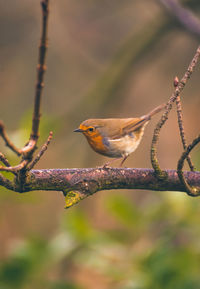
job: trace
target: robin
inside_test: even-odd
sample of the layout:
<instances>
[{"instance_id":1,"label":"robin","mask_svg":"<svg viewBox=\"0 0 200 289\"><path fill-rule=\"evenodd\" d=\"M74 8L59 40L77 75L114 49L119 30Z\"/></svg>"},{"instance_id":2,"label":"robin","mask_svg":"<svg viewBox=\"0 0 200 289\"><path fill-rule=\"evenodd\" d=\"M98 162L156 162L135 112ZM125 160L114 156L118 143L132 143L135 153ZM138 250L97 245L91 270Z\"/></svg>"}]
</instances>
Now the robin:
<instances>
[{"instance_id":1,"label":"robin","mask_svg":"<svg viewBox=\"0 0 200 289\"><path fill-rule=\"evenodd\" d=\"M74 130L74 132L79 132L83 133L92 149L98 153L108 157L118 159L122 158L121 166L130 154L135 151L139 144L142 138L145 128L152 116L159 112L163 109L165 105L160 105L147 114L138 118L119 118L97 119L88 119L84 121L80 124L79 128Z\"/></svg>"}]
</instances>

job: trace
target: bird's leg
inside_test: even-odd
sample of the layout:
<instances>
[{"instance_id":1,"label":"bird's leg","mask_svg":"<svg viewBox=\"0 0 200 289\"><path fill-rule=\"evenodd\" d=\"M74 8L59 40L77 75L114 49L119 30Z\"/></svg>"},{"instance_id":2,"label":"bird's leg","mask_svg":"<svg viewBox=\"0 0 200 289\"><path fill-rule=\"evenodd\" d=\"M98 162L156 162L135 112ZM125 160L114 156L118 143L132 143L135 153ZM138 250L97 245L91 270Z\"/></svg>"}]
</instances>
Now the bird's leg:
<instances>
[{"instance_id":1,"label":"bird's leg","mask_svg":"<svg viewBox=\"0 0 200 289\"><path fill-rule=\"evenodd\" d=\"M120 159L122 159L121 163L120 164L119 166L120 168L128 157L130 155L126 155L126 156L115 158L111 161L110 162L106 162L102 167L103 168L108 168L111 166L109 165L116 161Z\"/></svg>"},{"instance_id":2,"label":"bird's leg","mask_svg":"<svg viewBox=\"0 0 200 289\"><path fill-rule=\"evenodd\" d=\"M120 166L121 168L123 164L128 157L130 155L125 155L127 156L124 156L120 164Z\"/></svg>"},{"instance_id":3,"label":"bird's leg","mask_svg":"<svg viewBox=\"0 0 200 289\"><path fill-rule=\"evenodd\" d=\"M102 168L106 169L104 168L108 168L111 166L109 165L116 161L122 158L120 157L117 158L114 158L114 159L110 161L105 163L102 167Z\"/></svg>"}]
</instances>

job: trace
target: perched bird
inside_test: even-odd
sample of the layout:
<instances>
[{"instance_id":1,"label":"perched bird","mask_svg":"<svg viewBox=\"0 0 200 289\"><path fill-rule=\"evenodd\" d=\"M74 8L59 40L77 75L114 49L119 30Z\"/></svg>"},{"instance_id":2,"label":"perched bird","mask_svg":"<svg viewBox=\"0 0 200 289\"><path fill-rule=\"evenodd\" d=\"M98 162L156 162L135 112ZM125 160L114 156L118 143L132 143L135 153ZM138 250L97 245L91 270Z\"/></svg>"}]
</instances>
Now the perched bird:
<instances>
[{"instance_id":1,"label":"perched bird","mask_svg":"<svg viewBox=\"0 0 200 289\"><path fill-rule=\"evenodd\" d=\"M159 112L163 109L165 105L160 105L147 114L138 118L119 118L97 119L88 119L84 121L80 124L79 128L74 130L74 132L81 132L86 138L92 149L98 153L108 157L117 159L122 158L121 166L129 155L136 150L142 138L144 131L145 127L148 123L152 116Z\"/></svg>"}]
</instances>

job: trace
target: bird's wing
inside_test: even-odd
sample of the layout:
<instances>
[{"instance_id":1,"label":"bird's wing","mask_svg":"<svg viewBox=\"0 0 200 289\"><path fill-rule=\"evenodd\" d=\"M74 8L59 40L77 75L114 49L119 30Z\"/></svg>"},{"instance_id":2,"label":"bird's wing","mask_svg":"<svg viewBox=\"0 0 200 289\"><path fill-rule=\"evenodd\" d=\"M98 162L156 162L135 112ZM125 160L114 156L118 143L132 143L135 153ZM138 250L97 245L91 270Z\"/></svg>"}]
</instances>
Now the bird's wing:
<instances>
[{"instance_id":1,"label":"bird's wing","mask_svg":"<svg viewBox=\"0 0 200 289\"><path fill-rule=\"evenodd\" d=\"M113 131L112 139L117 139L123 137L125 135L130 133L139 131L144 125L146 123L149 121L149 118L145 117L142 117L140 118L124 119L124 122L121 127L117 131Z\"/></svg>"},{"instance_id":2,"label":"bird's wing","mask_svg":"<svg viewBox=\"0 0 200 289\"><path fill-rule=\"evenodd\" d=\"M141 129L146 125L153 115L154 115L161 111L165 106L165 104L163 104L157 107L147 114L139 118L135 118L121 119L120 122L120 126L113 128L112 138L117 139L127 134L129 134L133 132L138 133L139 133Z\"/></svg>"}]
</instances>

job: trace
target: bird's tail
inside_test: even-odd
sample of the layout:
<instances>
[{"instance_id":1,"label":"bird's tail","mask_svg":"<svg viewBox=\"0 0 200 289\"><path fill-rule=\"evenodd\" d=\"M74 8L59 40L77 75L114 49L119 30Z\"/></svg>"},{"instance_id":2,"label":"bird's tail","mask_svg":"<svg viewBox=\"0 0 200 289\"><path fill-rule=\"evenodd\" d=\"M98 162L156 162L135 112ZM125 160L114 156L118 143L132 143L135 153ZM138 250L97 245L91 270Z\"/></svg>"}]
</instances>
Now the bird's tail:
<instances>
[{"instance_id":1,"label":"bird's tail","mask_svg":"<svg viewBox=\"0 0 200 289\"><path fill-rule=\"evenodd\" d=\"M145 114L145 118L150 119L151 117L159 112L165 108L166 104L161 104L163 105L159 105L159 106L155 108L150 112L146 115Z\"/></svg>"},{"instance_id":2,"label":"bird's tail","mask_svg":"<svg viewBox=\"0 0 200 289\"><path fill-rule=\"evenodd\" d=\"M159 112L163 109L164 109L165 105L166 104L162 104L155 108L150 112L148 114L144 115L141 117L137 119L133 119L134 121L132 122L131 120L130 124L126 125L123 130L125 131L125 134L135 131L142 128L143 127L145 127L146 123L147 125L152 116ZM135 121L136 120L138 121Z\"/></svg>"}]
</instances>

